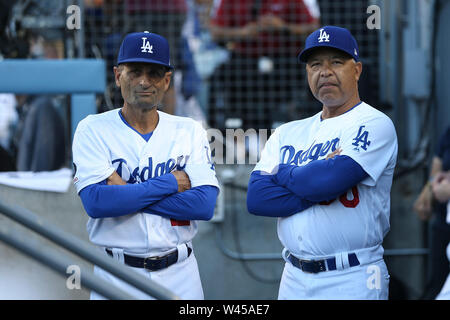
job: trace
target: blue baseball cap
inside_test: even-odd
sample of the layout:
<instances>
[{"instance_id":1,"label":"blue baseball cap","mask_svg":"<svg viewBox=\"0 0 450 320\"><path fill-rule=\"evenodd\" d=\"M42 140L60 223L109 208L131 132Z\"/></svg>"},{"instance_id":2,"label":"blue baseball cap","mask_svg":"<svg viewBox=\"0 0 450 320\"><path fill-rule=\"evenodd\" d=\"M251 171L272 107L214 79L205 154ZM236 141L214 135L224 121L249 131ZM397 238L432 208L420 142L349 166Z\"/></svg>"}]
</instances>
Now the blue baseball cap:
<instances>
[{"instance_id":1,"label":"blue baseball cap","mask_svg":"<svg viewBox=\"0 0 450 320\"><path fill-rule=\"evenodd\" d=\"M329 47L337 49L346 53L352 57L355 61L359 61L359 51L357 43L355 39L350 32L350 31L344 28L333 26L325 26L310 34L307 38L305 44L304 48L298 57L299 61L306 63L309 56L314 49L322 47Z\"/></svg>"},{"instance_id":2,"label":"blue baseball cap","mask_svg":"<svg viewBox=\"0 0 450 320\"><path fill-rule=\"evenodd\" d=\"M126 35L121 44L117 59L117 65L129 62L139 62L159 64L167 67L173 70L173 67L170 63L170 54L168 41L163 36L145 31L144 32L132 33Z\"/></svg>"}]
</instances>

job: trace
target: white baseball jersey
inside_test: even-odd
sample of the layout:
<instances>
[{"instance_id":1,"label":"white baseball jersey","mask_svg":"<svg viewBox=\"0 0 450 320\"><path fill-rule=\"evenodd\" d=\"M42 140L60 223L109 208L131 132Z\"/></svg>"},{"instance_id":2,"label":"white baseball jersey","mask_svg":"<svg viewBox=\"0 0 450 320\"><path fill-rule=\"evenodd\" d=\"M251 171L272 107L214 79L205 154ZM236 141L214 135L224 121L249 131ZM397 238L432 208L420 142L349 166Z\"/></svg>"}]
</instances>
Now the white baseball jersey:
<instances>
[{"instance_id":1,"label":"white baseball jersey","mask_svg":"<svg viewBox=\"0 0 450 320\"><path fill-rule=\"evenodd\" d=\"M327 204L318 204L296 214L278 220L278 235L283 245L293 254L304 259L311 259L328 256L341 252L349 252L360 249L379 246L389 229L390 201L390 193L398 149L395 129L392 122L385 114L363 102L338 117L321 120L321 112L307 119L289 122L277 128L265 145L261 158L254 170L271 172L280 164L303 166L312 161L323 159L338 147L342 149L341 155L349 156L359 164L369 176L346 194Z\"/></svg>"},{"instance_id":2,"label":"white baseball jersey","mask_svg":"<svg viewBox=\"0 0 450 320\"><path fill-rule=\"evenodd\" d=\"M189 118L173 116L158 110L159 122L148 142L121 118L118 108L104 113L88 116L78 124L73 141L73 160L76 170L74 182L78 193L86 186L106 180L115 170L128 183L139 183L169 172L176 166L188 174L192 186L209 185L219 187L214 167L210 159L210 150L206 132L199 123ZM91 242L99 246L123 249L125 253L134 254L159 255L168 251L180 244L189 242L197 233L197 223L193 221L180 225L168 218L141 212L113 218L89 219L87 228Z\"/></svg>"}]
</instances>

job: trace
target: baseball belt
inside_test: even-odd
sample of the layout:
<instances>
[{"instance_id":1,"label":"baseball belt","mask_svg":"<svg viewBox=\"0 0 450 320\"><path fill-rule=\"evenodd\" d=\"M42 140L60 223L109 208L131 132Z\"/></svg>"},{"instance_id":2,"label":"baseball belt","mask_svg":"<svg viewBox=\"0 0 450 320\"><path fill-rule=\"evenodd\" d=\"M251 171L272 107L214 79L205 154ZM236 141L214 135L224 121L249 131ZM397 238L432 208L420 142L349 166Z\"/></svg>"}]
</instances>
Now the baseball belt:
<instances>
[{"instance_id":1,"label":"baseball belt","mask_svg":"<svg viewBox=\"0 0 450 320\"><path fill-rule=\"evenodd\" d=\"M300 269L305 272L310 273L317 273L325 271L331 271L337 269L336 264L336 258L334 257L322 260L303 260L299 259L291 254L289 254L287 258L294 266ZM361 265L355 253L348 253L348 259L350 267Z\"/></svg>"},{"instance_id":2,"label":"baseball belt","mask_svg":"<svg viewBox=\"0 0 450 320\"><path fill-rule=\"evenodd\" d=\"M164 256L148 257L145 258L132 256L124 254L124 263L129 266L137 268L143 268L152 271L157 271L168 267L174 264L178 261L178 250L176 250ZM186 243L187 251L187 257L189 257L192 252L192 248L190 248ZM108 255L113 256L113 252L109 249L105 249Z\"/></svg>"}]
</instances>

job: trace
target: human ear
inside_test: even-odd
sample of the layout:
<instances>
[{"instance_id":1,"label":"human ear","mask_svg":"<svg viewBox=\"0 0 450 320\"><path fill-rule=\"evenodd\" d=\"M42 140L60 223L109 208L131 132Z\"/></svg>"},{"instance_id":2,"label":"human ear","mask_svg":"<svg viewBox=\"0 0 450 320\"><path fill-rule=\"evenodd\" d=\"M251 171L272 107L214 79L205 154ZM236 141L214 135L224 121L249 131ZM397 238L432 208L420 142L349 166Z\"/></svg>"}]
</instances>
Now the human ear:
<instances>
[{"instance_id":1,"label":"human ear","mask_svg":"<svg viewBox=\"0 0 450 320\"><path fill-rule=\"evenodd\" d=\"M356 62L355 65L355 80L358 81L359 81L362 71L362 63L360 62Z\"/></svg>"},{"instance_id":2,"label":"human ear","mask_svg":"<svg viewBox=\"0 0 450 320\"><path fill-rule=\"evenodd\" d=\"M171 80L172 72L168 71L170 72L167 72L164 78L165 84L165 91L164 89L165 93L168 89L170 85Z\"/></svg>"},{"instance_id":3,"label":"human ear","mask_svg":"<svg viewBox=\"0 0 450 320\"><path fill-rule=\"evenodd\" d=\"M122 70L122 69L119 65L119 67L114 66L113 68L115 80L116 85L120 88L120 78Z\"/></svg>"}]
</instances>

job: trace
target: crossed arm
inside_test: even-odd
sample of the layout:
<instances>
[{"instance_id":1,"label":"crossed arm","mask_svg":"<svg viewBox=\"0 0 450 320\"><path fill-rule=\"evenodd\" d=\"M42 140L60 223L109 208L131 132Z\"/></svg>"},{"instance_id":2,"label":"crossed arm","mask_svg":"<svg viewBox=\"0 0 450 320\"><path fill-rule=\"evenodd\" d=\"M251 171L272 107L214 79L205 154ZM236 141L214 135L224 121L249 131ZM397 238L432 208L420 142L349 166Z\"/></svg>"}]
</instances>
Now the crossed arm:
<instances>
[{"instance_id":1,"label":"crossed arm","mask_svg":"<svg viewBox=\"0 0 450 320\"><path fill-rule=\"evenodd\" d=\"M81 190L80 195L83 204L88 215L92 218L112 218L134 213L139 211L179 220L207 220L211 219L214 211L215 201L219 190L213 186L205 185L191 188L189 178L185 172L181 171L175 171L156 178L153 178L139 184L128 184L115 172L107 179L97 184L91 185Z\"/></svg>"},{"instance_id":2,"label":"crossed arm","mask_svg":"<svg viewBox=\"0 0 450 320\"><path fill-rule=\"evenodd\" d=\"M366 178L368 175L357 162L347 156L340 156L340 150L338 149L331 154L324 160L313 161L306 165L300 167L283 164L279 166L276 174L263 173L256 171L252 173L248 186L247 203L248 210L251 214L263 216L278 217L286 217L306 209L323 201L328 201L336 198Z\"/></svg>"}]
</instances>

